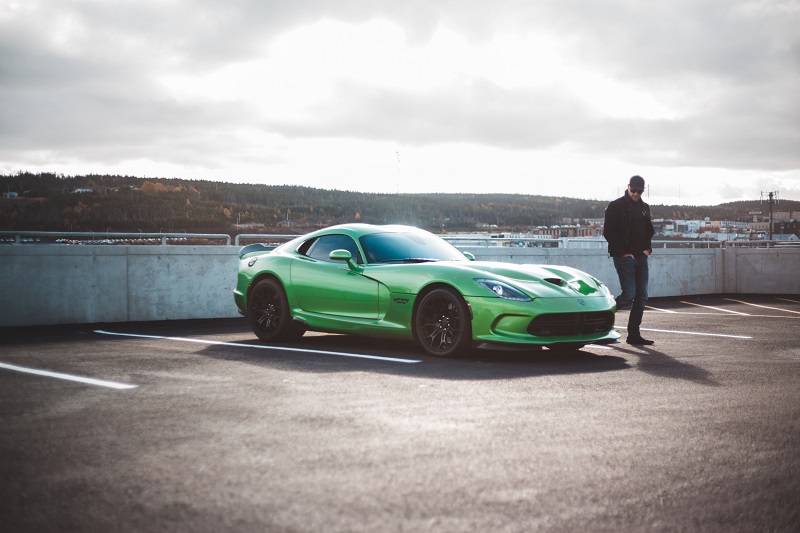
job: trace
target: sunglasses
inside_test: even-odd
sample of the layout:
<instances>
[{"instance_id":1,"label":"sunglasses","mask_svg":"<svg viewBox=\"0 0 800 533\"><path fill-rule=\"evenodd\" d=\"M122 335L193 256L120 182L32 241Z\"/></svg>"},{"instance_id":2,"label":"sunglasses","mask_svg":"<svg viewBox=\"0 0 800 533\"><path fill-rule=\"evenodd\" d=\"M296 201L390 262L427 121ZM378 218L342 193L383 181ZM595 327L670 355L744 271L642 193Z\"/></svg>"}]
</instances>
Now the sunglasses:
<instances>
[{"instance_id":1,"label":"sunglasses","mask_svg":"<svg viewBox=\"0 0 800 533\"><path fill-rule=\"evenodd\" d=\"M629 191L632 193L636 193L640 194L644 192L642 191L644 190L632 189Z\"/></svg>"}]
</instances>

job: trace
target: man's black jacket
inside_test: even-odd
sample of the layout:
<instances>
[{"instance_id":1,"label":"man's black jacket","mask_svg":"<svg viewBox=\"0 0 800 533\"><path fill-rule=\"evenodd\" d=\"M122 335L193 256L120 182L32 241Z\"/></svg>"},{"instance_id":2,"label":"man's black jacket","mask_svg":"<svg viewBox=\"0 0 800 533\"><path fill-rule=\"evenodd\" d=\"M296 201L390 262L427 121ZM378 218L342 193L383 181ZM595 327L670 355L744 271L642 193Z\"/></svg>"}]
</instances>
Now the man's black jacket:
<instances>
[{"instance_id":1,"label":"man's black jacket","mask_svg":"<svg viewBox=\"0 0 800 533\"><path fill-rule=\"evenodd\" d=\"M620 257L626 254L638 255L645 250L652 250L651 238L654 234L649 205L642 200L634 202L626 191L624 195L608 204L605 211L604 236L608 243L609 256ZM638 217L645 225L644 231L645 241L638 246L631 242L631 214L633 209L641 209L642 217Z\"/></svg>"}]
</instances>

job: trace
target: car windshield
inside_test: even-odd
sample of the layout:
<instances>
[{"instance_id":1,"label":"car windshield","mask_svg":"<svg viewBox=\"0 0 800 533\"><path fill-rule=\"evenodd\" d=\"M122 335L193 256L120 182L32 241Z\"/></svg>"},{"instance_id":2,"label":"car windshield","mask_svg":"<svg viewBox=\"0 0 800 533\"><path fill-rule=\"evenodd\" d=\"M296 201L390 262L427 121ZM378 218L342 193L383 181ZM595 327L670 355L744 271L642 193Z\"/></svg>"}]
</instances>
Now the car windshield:
<instances>
[{"instance_id":1,"label":"car windshield","mask_svg":"<svg viewBox=\"0 0 800 533\"><path fill-rule=\"evenodd\" d=\"M411 232L389 232L365 235L360 238L360 242L365 254L368 263L409 262L449 261L466 261L465 256L450 244L431 234Z\"/></svg>"}]
</instances>

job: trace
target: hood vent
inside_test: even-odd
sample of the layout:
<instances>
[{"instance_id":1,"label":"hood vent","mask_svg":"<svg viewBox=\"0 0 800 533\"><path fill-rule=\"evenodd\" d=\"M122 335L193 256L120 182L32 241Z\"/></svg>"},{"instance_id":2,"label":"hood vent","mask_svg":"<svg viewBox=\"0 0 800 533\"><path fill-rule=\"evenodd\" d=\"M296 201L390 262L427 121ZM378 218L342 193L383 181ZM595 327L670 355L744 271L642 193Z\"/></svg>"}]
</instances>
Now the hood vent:
<instances>
[{"instance_id":1,"label":"hood vent","mask_svg":"<svg viewBox=\"0 0 800 533\"><path fill-rule=\"evenodd\" d=\"M545 281L557 286L564 286L566 285L566 281L560 278L543 278L544 280Z\"/></svg>"}]
</instances>

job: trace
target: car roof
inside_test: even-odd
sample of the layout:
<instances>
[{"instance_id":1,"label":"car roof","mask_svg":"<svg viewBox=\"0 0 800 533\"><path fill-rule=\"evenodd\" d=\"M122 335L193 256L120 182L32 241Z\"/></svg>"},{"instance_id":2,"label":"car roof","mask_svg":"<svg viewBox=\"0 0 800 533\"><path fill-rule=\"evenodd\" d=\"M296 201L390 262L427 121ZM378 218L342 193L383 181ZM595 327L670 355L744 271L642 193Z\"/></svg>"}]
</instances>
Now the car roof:
<instances>
[{"instance_id":1,"label":"car roof","mask_svg":"<svg viewBox=\"0 0 800 533\"><path fill-rule=\"evenodd\" d=\"M362 223L347 223L326 227L297 237L279 246L277 250L286 250L290 249L294 250L300 243L322 235L339 234L344 234L349 236L356 240L365 235L384 233L418 233L431 234L425 230L412 226L394 224L388 225L378 225Z\"/></svg>"},{"instance_id":2,"label":"car roof","mask_svg":"<svg viewBox=\"0 0 800 533\"><path fill-rule=\"evenodd\" d=\"M382 233L417 232L430 233L414 226L400 225L395 224L389 225L379 225L360 223L349 223L328 227L314 232L308 235L313 236L320 234L342 233L357 237L369 234Z\"/></svg>"}]
</instances>

